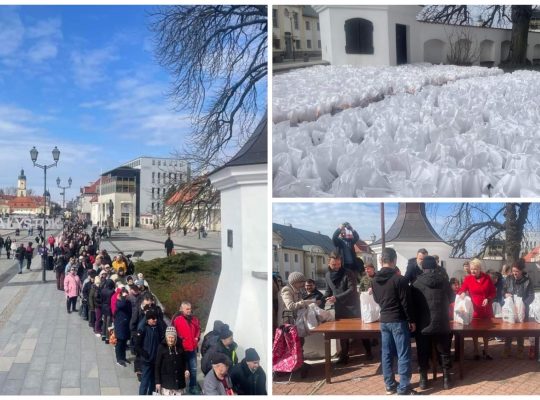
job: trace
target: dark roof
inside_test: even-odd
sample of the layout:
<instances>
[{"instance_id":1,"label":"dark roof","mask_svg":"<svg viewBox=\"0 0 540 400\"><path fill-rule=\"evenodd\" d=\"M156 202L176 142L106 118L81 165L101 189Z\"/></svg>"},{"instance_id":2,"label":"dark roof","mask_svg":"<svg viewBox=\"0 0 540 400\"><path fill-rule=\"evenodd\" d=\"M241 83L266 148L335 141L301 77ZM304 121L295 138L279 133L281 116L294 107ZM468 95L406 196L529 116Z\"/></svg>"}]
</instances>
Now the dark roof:
<instances>
[{"instance_id":1,"label":"dark roof","mask_svg":"<svg viewBox=\"0 0 540 400\"><path fill-rule=\"evenodd\" d=\"M318 233L308 231L290 226L273 223L273 231L281 236L283 240L283 247L303 250L303 246L310 245L315 245L320 247L329 252L333 251L335 248L332 241L328 236Z\"/></svg>"},{"instance_id":2,"label":"dark roof","mask_svg":"<svg viewBox=\"0 0 540 400\"><path fill-rule=\"evenodd\" d=\"M24 169L21 169L20 175L19 175L18 179L26 179L26 177L24 173Z\"/></svg>"},{"instance_id":3,"label":"dark roof","mask_svg":"<svg viewBox=\"0 0 540 400\"><path fill-rule=\"evenodd\" d=\"M424 203L400 203L399 206L398 216L390 228L386 233L385 238L386 243L394 241L409 242L445 242L433 228L426 217ZM380 244L382 239L378 239L374 244Z\"/></svg>"},{"instance_id":4,"label":"dark roof","mask_svg":"<svg viewBox=\"0 0 540 400\"><path fill-rule=\"evenodd\" d=\"M312 7L308 5L309 6L303 6L302 15L305 16L314 18L318 18L318 14Z\"/></svg>"},{"instance_id":5,"label":"dark roof","mask_svg":"<svg viewBox=\"0 0 540 400\"><path fill-rule=\"evenodd\" d=\"M102 173L101 176L106 176L110 175L116 177L131 177L136 176L140 174L140 170L126 166L121 166L106 172Z\"/></svg>"}]
</instances>

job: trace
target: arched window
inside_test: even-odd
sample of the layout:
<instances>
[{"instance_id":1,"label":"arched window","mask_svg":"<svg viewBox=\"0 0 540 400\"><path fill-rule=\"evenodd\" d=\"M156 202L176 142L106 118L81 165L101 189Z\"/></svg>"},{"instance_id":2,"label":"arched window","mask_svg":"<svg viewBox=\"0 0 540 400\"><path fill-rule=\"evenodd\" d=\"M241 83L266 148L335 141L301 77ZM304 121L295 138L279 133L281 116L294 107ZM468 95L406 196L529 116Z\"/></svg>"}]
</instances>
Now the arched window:
<instances>
[{"instance_id":1,"label":"arched window","mask_svg":"<svg viewBox=\"0 0 540 400\"><path fill-rule=\"evenodd\" d=\"M374 54L373 41L373 24L371 21L361 18L354 18L345 21L346 48L345 49L347 54Z\"/></svg>"}]
</instances>

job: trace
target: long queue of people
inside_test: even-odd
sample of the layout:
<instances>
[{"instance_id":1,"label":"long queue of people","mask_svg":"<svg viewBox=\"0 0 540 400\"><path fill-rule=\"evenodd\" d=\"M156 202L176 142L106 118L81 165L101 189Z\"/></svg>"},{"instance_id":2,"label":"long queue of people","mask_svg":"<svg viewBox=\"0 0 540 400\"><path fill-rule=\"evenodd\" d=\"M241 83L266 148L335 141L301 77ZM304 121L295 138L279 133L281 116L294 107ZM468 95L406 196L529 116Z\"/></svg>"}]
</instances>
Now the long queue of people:
<instances>
[{"instance_id":1,"label":"long queue of people","mask_svg":"<svg viewBox=\"0 0 540 400\"><path fill-rule=\"evenodd\" d=\"M201 346L201 369L205 375L202 394L216 395L244 394L249 395L266 394L266 377L259 363L260 359L255 349L247 349L245 359L238 363L233 335L228 326L217 320L212 331L207 334L199 346L201 331L199 320L192 312L190 301L183 301L169 325L142 273L136 274L130 259L121 253L111 259L106 250L98 250L92 235L87 233L82 225L69 225L57 239L58 246L53 250L58 289L65 292L67 313L77 312L88 324L97 338L105 344L114 345L117 365L126 369L131 363L140 383L138 395L164 395L201 394L201 390L197 382L197 355ZM128 359L128 349L133 356ZM80 300L79 308L75 305Z\"/></svg>"},{"instance_id":2,"label":"long queue of people","mask_svg":"<svg viewBox=\"0 0 540 400\"><path fill-rule=\"evenodd\" d=\"M326 290L324 294L317 290L313 282L299 272L289 273L287 285L281 286L279 277L274 277L274 293L276 297L274 316L277 327L286 313L292 313L294 322L298 311L314 303L323 308L325 303L333 305L336 319L356 318L361 316L358 289L369 293L380 307L381 351L382 372L387 394L418 394L411 387L412 366L411 347L411 338L415 338L420 379L419 386L423 390L429 386L428 377L429 363L435 350L443 371L443 386L445 390L452 387L451 370L452 365L451 350L452 336L450 323L453 318L454 301L469 296L473 305L472 319L488 319L493 317L493 303L502 304L505 298L521 298L525 308L525 321L529 315L529 307L534 300L533 284L525 271L525 262L521 259L510 266L505 266L502 274L497 271L483 272L483 261L478 259L465 262L463 270L450 279L446 271L439 263L437 256L429 256L427 249L418 249L416 257L410 259L403 275L397 265L397 254L393 248L385 248L381 255L381 268L377 272L373 265L362 265L360 271L349 261L354 259L353 247L347 244L355 241L354 229L345 223L340 226L334 237L335 250L329 254L328 270L325 276ZM496 338L483 337L483 352L479 351L478 338L473 338L473 359L478 360L492 360L489 350L489 341ZM348 364L349 339L342 339L338 364ZM510 358L512 338L498 339L505 342L503 357ZM517 338L517 358L524 358L524 338ZM366 359L371 360L373 342L365 340ZM301 368L301 376L305 378L311 365L304 363ZM396 361L399 381L395 379L394 361ZM529 356L534 359L534 348L531 343ZM358 274L363 275L358 285Z\"/></svg>"}]
</instances>

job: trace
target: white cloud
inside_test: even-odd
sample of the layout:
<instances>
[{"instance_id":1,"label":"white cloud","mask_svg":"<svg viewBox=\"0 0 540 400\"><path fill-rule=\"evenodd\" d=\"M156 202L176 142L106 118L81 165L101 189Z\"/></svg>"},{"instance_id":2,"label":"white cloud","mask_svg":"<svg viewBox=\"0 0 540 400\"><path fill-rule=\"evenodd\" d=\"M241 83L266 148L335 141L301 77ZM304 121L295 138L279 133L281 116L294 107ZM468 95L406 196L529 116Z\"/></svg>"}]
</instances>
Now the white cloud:
<instances>
[{"instance_id":1,"label":"white cloud","mask_svg":"<svg viewBox=\"0 0 540 400\"><path fill-rule=\"evenodd\" d=\"M40 20L33 26L29 27L27 31L27 36L32 39L40 39L44 38L51 39L62 39L61 19L57 17L56 18L52 18Z\"/></svg>"},{"instance_id":2,"label":"white cloud","mask_svg":"<svg viewBox=\"0 0 540 400\"><path fill-rule=\"evenodd\" d=\"M107 76L106 71L106 66L110 63L118 59L115 48L110 46L104 48L85 51L73 51L71 55L72 66L74 75L75 83L81 87L86 89L91 87L92 85L106 80Z\"/></svg>"},{"instance_id":3,"label":"white cloud","mask_svg":"<svg viewBox=\"0 0 540 400\"><path fill-rule=\"evenodd\" d=\"M55 58L58 53L58 48L56 44L52 42L48 41L40 41L31 47L28 52L28 56L31 61L35 63L40 63L46 60Z\"/></svg>"},{"instance_id":4,"label":"white cloud","mask_svg":"<svg viewBox=\"0 0 540 400\"><path fill-rule=\"evenodd\" d=\"M25 29L19 15L14 7L0 7L0 57L10 56L17 51L22 44L24 40Z\"/></svg>"}]
</instances>

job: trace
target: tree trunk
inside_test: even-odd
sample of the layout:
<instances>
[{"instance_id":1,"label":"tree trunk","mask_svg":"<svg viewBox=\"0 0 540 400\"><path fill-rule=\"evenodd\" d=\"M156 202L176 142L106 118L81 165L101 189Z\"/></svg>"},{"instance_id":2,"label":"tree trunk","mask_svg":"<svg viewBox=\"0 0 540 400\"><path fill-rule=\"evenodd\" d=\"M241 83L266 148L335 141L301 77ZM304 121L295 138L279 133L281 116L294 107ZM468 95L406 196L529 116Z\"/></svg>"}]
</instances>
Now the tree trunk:
<instances>
[{"instance_id":1,"label":"tree trunk","mask_svg":"<svg viewBox=\"0 0 540 400\"><path fill-rule=\"evenodd\" d=\"M511 265L519 259L521 248L521 242L523 235L523 230L527 219L530 203L523 203L519 204L513 203L507 203L505 206L505 222L506 228L505 232L506 236L506 263Z\"/></svg>"},{"instance_id":2,"label":"tree trunk","mask_svg":"<svg viewBox=\"0 0 540 400\"><path fill-rule=\"evenodd\" d=\"M512 29L510 51L509 50L508 63L516 65L522 65L526 64L528 36L530 21L532 14L532 5L511 5L511 11Z\"/></svg>"}]
</instances>

